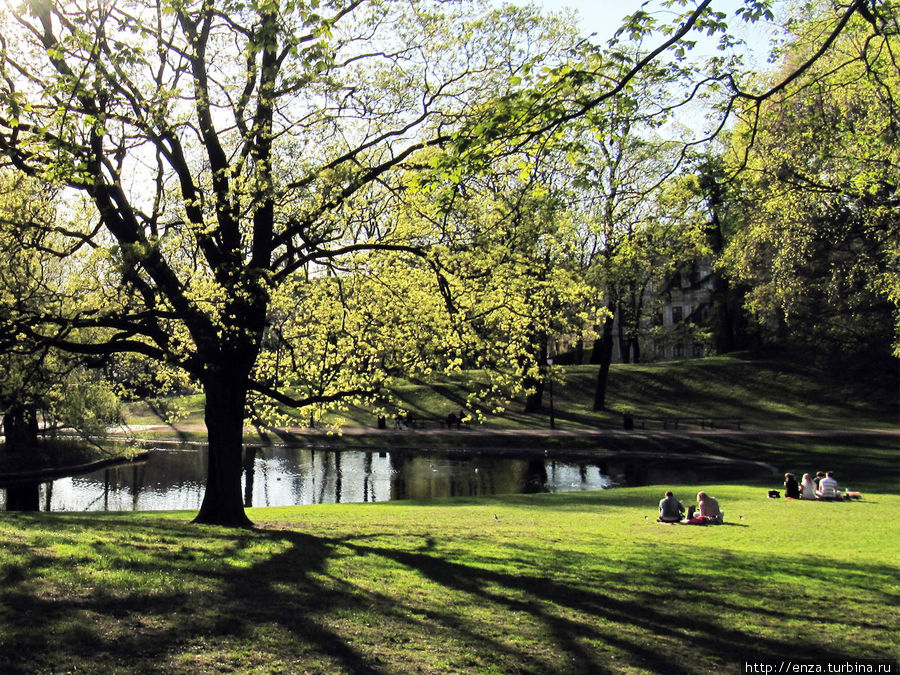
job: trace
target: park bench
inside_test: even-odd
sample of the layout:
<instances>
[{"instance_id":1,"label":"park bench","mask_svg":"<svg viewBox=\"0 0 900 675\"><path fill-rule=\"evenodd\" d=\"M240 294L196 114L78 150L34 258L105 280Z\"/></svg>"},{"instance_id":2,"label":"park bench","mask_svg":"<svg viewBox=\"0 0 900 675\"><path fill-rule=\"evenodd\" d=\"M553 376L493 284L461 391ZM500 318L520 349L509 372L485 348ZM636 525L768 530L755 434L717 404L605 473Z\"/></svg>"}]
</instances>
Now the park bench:
<instances>
[{"instance_id":1,"label":"park bench","mask_svg":"<svg viewBox=\"0 0 900 675\"><path fill-rule=\"evenodd\" d=\"M469 429L469 421L449 423L447 416L421 416L413 415L412 421L408 424L404 423L404 426L414 429L439 428L446 428L451 429L464 427ZM385 419L385 426L379 426L379 428L386 428L395 426L395 420L391 419Z\"/></svg>"},{"instance_id":2,"label":"park bench","mask_svg":"<svg viewBox=\"0 0 900 675\"><path fill-rule=\"evenodd\" d=\"M448 420L446 416L418 416L413 418L411 426L414 428L427 428L431 427L435 428L456 428L456 423L455 422L450 426L448 427Z\"/></svg>"}]
</instances>

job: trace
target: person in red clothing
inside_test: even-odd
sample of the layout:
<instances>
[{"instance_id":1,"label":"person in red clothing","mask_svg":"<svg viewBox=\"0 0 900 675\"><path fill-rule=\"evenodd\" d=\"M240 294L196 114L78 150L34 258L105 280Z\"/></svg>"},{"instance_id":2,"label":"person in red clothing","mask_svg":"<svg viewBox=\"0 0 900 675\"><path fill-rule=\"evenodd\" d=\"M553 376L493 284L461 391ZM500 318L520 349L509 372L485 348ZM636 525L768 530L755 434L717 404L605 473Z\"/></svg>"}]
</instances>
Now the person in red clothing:
<instances>
[{"instance_id":1,"label":"person in red clothing","mask_svg":"<svg viewBox=\"0 0 900 675\"><path fill-rule=\"evenodd\" d=\"M716 499L701 490L697 496L699 514L691 517L682 522L689 524L704 525L707 524L721 524L723 520L722 512Z\"/></svg>"}]
</instances>

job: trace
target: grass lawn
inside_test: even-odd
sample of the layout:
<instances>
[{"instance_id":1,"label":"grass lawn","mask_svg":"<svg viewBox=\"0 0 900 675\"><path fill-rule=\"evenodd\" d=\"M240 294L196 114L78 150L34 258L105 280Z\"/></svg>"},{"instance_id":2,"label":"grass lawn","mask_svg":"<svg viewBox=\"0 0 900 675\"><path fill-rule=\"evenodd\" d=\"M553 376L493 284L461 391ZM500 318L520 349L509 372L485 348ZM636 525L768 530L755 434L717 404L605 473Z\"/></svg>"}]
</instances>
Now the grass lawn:
<instances>
[{"instance_id":1,"label":"grass lawn","mask_svg":"<svg viewBox=\"0 0 900 675\"><path fill-rule=\"evenodd\" d=\"M601 492L512 496L418 504L406 502L257 509L249 512L259 529L241 532L189 525L190 514L0 514L0 672L251 673L701 673L738 673L746 659L900 658L900 495L868 492L862 502L814 503L767 499L763 487L728 484L702 487L719 498L727 518L724 527L698 527L655 524L655 506L666 486L615 489ZM677 486L675 494L688 503L700 485Z\"/></svg>"}]
</instances>

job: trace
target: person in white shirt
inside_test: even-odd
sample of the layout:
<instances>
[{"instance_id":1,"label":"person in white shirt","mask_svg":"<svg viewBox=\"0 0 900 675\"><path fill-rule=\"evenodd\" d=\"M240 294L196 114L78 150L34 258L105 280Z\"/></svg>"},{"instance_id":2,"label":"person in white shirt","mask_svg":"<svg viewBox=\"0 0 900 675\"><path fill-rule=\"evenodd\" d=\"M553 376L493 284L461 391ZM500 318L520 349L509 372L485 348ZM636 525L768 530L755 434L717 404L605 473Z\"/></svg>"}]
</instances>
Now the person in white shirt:
<instances>
[{"instance_id":1,"label":"person in white shirt","mask_svg":"<svg viewBox=\"0 0 900 675\"><path fill-rule=\"evenodd\" d=\"M816 493L817 498L825 500L834 499L839 499L841 495L838 483L834 477L833 472L830 471L826 473L826 477L821 480L819 484L819 488Z\"/></svg>"},{"instance_id":2,"label":"person in white shirt","mask_svg":"<svg viewBox=\"0 0 900 675\"><path fill-rule=\"evenodd\" d=\"M722 524L722 514L717 499L703 492L698 493L698 494L698 503L700 516L706 518L708 523L715 524Z\"/></svg>"},{"instance_id":3,"label":"person in white shirt","mask_svg":"<svg viewBox=\"0 0 900 675\"><path fill-rule=\"evenodd\" d=\"M814 500L816 497L816 487L815 482L811 474L805 473L803 476L801 484L801 499L808 500Z\"/></svg>"}]
</instances>

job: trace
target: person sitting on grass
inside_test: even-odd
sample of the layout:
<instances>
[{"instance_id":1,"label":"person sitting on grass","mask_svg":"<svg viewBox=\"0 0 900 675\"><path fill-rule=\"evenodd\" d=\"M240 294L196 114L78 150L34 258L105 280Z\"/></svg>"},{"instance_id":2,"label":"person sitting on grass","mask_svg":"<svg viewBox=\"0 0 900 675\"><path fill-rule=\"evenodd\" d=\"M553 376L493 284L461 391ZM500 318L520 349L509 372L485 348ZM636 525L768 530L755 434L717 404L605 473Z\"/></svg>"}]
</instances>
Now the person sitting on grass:
<instances>
[{"instance_id":1,"label":"person sitting on grass","mask_svg":"<svg viewBox=\"0 0 900 675\"><path fill-rule=\"evenodd\" d=\"M683 505L674 495L672 491L667 491L664 498L659 503L659 515L658 522L667 523L675 523L681 521L685 510Z\"/></svg>"},{"instance_id":2,"label":"person sitting on grass","mask_svg":"<svg viewBox=\"0 0 900 675\"><path fill-rule=\"evenodd\" d=\"M701 490L697 496L699 514L683 521L684 524L706 525L707 524L722 524L723 520L722 512L716 499Z\"/></svg>"},{"instance_id":3,"label":"person sitting on grass","mask_svg":"<svg viewBox=\"0 0 900 675\"><path fill-rule=\"evenodd\" d=\"M801 484L801 498L805 500L814 500L816 497L816 485L811 473L804 473Z\"/></svg>"},{"instance_id":4,"label":"person sitting on grass","mask_svg":"<svg viewBox=\"0 0 900 675\"><path fill-rule=\"evenodd\" d=\"M819 483L819 488L816 493L817 498L821 500L833 500L840 499L841 495L838 483L834 477L833 472L829 471L823 479Z\"/></svg>"},{"instance_id":5,"label":"person sitting on grass","mask_svg":"<svg viewBox=\"0 0 900 675\"><path fill-rule=\"evenodd\" d=\"M790 473L786 473L785 476L784 486L785 490L785 498L790 499L800 499L800 487L794 474Z\"/></svg>"}]
</instances>

